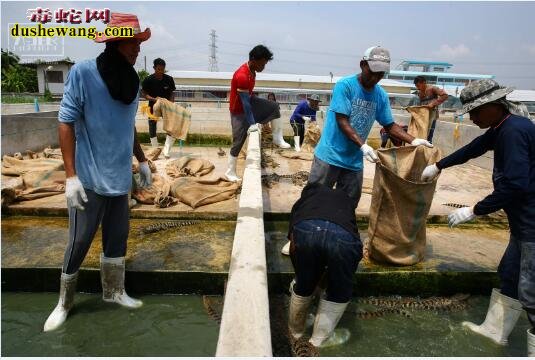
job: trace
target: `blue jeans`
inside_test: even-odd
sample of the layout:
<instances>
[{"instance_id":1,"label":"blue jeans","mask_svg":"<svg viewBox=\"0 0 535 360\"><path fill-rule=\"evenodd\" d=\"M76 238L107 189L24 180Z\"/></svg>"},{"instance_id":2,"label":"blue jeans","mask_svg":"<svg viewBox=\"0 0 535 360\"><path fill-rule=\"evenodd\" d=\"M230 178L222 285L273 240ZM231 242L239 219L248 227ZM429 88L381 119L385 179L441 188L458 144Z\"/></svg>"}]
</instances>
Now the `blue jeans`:
<instances>
[{"instance_id":1,"label":"blue jeans","mask_svg":"<svg viewBox=\"0 0 535 360\"><path fill-rule=\"evenodd\" d=\"M528 318L534 328L535 326L535 241L520 241L511 235L509 243L498 267L498 272L501 282L501 293L511 298L518 299L528 314Z\"/></svg>"},{"instance_id":2,"label":"blue jeans","mask_svg":"<svg viewBox=\"0 0 535 360\"><path fill-rule=\"evenodd\" d=\"M348 303L352 295L353 283L353 276L362 257L362 244L359 236L355 236L337 224L324 220L303 220L293 226L293 239L290 253L295 272L295 278L296 282L293 288L295 293L300 296L311 296L325 272L327 281L326 300L339 303Z\"/></svg>"},{"instance_id":3,"label":"blue jeans","mask_svg":"<svg viewBox=\"0 0 535 360\"><path fill-rule=\"evenodd\" d=\"M320 183L331 188L336 184L336 188L342 190L351 198L355 200L355 204L358 204L361 196L363 180L363 171L354 171L329 164L314 156L314 157L309 176L308 183Z\"/></svg>"}]
</instances>

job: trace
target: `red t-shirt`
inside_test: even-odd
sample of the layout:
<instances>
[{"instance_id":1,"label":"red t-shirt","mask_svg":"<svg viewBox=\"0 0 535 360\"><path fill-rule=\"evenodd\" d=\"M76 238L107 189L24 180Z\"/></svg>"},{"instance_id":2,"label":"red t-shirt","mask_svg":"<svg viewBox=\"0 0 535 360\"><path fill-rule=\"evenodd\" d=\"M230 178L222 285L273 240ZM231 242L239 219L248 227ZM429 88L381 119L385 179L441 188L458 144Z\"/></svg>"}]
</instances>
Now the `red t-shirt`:
<instances>
[{"instance_id":1,"label":"red t-shirt","mask_svg":"<svg viewBox=\"0 0 535 360\"><path fill-rule=\"evenodd\" d=\"M249 64L245 63L237 69L233 76L231 83L230 96L229 109L232 114L241 114L244 112L242 104L238 94L237 89L248 89L251 96L255 85L255 75L253 75L249 69L248 65Z\"/></svg>"}]
</instances>

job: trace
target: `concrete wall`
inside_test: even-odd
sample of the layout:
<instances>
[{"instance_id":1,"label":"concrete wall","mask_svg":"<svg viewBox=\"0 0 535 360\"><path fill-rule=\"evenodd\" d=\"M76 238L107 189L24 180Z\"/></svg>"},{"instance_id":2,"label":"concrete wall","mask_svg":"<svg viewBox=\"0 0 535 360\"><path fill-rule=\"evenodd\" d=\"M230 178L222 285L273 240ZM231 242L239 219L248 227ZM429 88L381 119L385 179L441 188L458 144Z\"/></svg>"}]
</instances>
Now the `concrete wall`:
<instances>
[{"instance_id":1,"label":"concrete wall","mask_svg":"<svg viewBox=\"0 0 535 360\"><path fill-rule=\"evenodd\" d=\"M244 356L251 357L272 356L267 279L267 269L264 228L260 157L260 138L258 132L249 135L246 165L244 172L236 225L221 323L216 353L217 357Z\"/></svg>"},{"instance_id":2,"label":"concrete wall","mask_svg":"<svg viewBox=\"0 0 535 360\"><path fill-rule=\"evenodd\" d=\"M15 114L34 113L35 111L35 107L33 103L15 104L6 104L2 103L1 106L1 112L2 116L7 115ZM56 103L39 103L40 112L58 111L60 102Z\"/></svg>"},{"instance_id":3,"label":"concrete wall","mask_svg":"<svg viewBox=\"0 0 535 360\"><path fill-rule=\"evenodd\" d=\"M8 154L12 154L16 152L24 152L27 150L37 151L42 149L47 146L58 146L58 140L57 128L58 124L58 111L46 112L9 115L3 115L1 118L1 155Z\"/></svg>"}]
</instances>

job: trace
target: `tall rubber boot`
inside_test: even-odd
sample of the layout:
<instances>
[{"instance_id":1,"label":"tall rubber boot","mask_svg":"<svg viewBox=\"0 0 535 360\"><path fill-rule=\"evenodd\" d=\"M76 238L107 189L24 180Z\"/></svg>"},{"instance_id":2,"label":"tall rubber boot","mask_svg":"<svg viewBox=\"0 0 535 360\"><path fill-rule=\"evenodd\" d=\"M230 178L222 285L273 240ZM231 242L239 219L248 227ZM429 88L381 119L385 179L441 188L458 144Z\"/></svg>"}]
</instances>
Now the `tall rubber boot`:
<instances>
[{"instance_id":1,"label":"tall rubber boot","mask_svg":"<svg viewBox=\"0 0 535 360\"><path fill-rule=\"evenodd\" d=\"M225 171L225 176L228 181L235 182L239 181L241 179L236 175L237 158L229 154L228 164L228 168L226 172Z\"/></svg>"},{"instance_id":2,"label":"tall rubber boot","mask_svg":"<svg viewBox=\"0 0 535 360\"><path fill-rule=\"evenodd\" d=\"M284 140L283 135L282 118L278 118L271 121L272 123L272 128L273 144L281 148L286 149L291 148L290 144L286 143Z\"/></svg>"},{"instance_id":3,"label":"tall rubber boot","mask_svg":"<svg viewBox=\"0 0 535 360\"><path fill-rule=\"evenodd\" d=\"M125 257L108 258L101 254L101 280L103 291L103 300L107 302L114 302L128 308L138 308L142 306L142 301L130 297L126 294L124 286L125 272Z\"/></svg>"},{"instance_id":4,"label":"tall rubber boot","mask_svg":"<svg viewBox=\"0 0 535 360\"><path fill-rule=\"evenodd\" d=\"M60 280L60 289L59 300L57 305L47 319L44 325L44 330L45 332L54 330L61 326L66 320L68 314L74 303L74 297L76 289L76 285L78 276L78 272L70 275L62 272Z\"/></svg>"},{"instance_id":5,"label":"tall rubber boot","mask_svg":"<svg viewBox=\"0 0 535 360\"><path fill-rule=\"evenodd\" d=\"M328 301L322 298L319 303L318 309L315 320L313 334L309 341L310 343L316 347L326 347L340 345L346 342L350 336L349 330L345 329L335 329L349 302L345 303L337 303Z\"/></svg>"},{"instance_id":6,"label":"tall rubber boot","mask_svg":"<svg viewBox=\"0 0 535 360\"><path fill-rule=\"evenodd\" d=\"M169 159L170 157L170 152L173 145L176 139L169 135L166 135L166 139L165 144L163 150L163 154L166 159Z\"/></svg>"},{"instance_id":7,"label":"tall rubber boot","mask_svg":"<svg viewBox=\"0 0 535 360\"><path fill-rule=\"evenodd\" d=\"M470 330L486 337L500 345L508 345L508 337L513 329L522 311L522 307L519 301L501 294L500 289L493 289L492 292L488 309L485 320L481 325L477 325L471 322L463 322L462 325Z\"/></svg>"},{"instance_id":8,"label":"tall rubber boot","mask_svg":"<svg viewBox=\"0 0 535 360\"><path fill-rule=\"evenodd\" d=\"M527 330L527 356L530 357L535 357L535 328L533 328Z\"/></svg>"},{"instance_id":9,"label":"tall rubber boot","mask_svg":"<svg viewBox=\"0 0 535 360\"><path fill-rule=\"evenodd\" d=\"M296 152L300 152L301 151L300 144L300 136L294 136L294 148Z\"/></svg>"},{"instance_id":10,"label":"tall rubber boot","mask_svg":"<svg viewBox=\"0 0 535 360\"><path fill-rule=\"evenodd\" d=\"M313 295L306 297L300 296L296 294L293 290L293 281L290 286L290 290L291 294L289 308L289 316L288 325L290 334L297 340L302 337L305 331L307 323L308 310L313 299Z\"/></svg>"},{"instance_id":11,"label":"tall rubber boot","mask_svg":"<svg viewBox=\"0 0 535 360\"><path fill-rule=\"evenodd\" d=\"M150 138L151 146L154 147L158 147L159 145L157 137L152 137Z\"/></svg>"}]
</instances>

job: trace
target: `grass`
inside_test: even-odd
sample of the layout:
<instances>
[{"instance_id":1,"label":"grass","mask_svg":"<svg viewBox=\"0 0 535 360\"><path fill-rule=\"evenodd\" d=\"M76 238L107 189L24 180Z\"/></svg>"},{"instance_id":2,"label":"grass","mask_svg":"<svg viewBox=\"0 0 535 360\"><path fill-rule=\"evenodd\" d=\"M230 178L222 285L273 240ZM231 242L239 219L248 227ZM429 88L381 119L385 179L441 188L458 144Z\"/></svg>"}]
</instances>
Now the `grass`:
<instances>
[{"instance_id":1,"label":"grass","mask_svg":"<svg viewBox=\"0 0 535 360\"><path fill-rule=\"evenodd\" d=\"M3 95L1 101L4 104L33 104L34 102L34 96L26 96L20 95L22 96L16 95L17 96L7 95ZM57 100L52 99L47 101L43 96L37 96L37 99L40 104L42 103L51 102L57 102Z\"/></svg>"}]
</instances>

